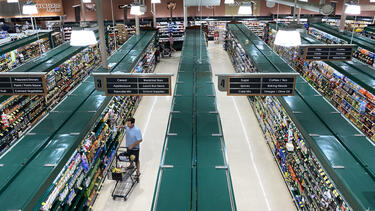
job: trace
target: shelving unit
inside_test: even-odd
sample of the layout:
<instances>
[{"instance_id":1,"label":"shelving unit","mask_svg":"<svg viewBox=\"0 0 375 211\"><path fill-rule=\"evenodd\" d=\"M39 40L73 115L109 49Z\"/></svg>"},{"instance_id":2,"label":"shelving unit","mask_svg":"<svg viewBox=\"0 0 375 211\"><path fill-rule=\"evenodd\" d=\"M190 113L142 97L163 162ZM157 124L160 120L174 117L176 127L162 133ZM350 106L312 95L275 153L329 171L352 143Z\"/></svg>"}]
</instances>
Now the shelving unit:
<instances>
[{"instance_id":1,"label":"shelving unit","mask_svg":"<svg viewBox=\"0 0 375 211\"><path fill-rule=\"evenodd\" d=\"M18 48L9 52L7 52L0 56L0 72L5 72L10 70L27 62L31 59L36 57L46 52L51 49L49 37L45 37L26 45Z\"/></svg>"},{"instance_id":2,"label":"shelving unit","mask_svg":"<svg viewBox=\"0 0 375 211\"><path fill-rule=\"evenodd\" d=\"M264 34L264 29L266 26L266 22L264 21L242 21L242 23L246 26L254 33L258 36L258 37L263 38Z\"/></svg>"},{"instance_id":3,"label":"shelving unit","mask_svg":"<svg viewBox=\"0 0 375 211\"><path fill-rule=\"evenodd\" d=\"M100 190L110 168L119 146L125 135L125 130L116 128L117 125L124 125L127 118L133 116L141 99L138 95L131 97L113 97L104 111L93 125L62 170L55 179L54 182L46 193L40 210L75 209L87 209L91 208L100 191ZM131 72L137 72L150 73L154 71L155 63L155 59L154 55L155 51L154 40L147 47L145 51L136 64Z\"/></svg>"},{"instance_id":4,"label":"shelving unit","mask_svg":"<svg viewBox=\"0 0 375 211\"><path fill-rule=\"evenodd\" d=\"M375 141L375 128L373 124L375 121L375 96L359 85L324 62L317 61L311 62L307 62L305 61L297 55L296 49L291 48L275 47L276 52L296 70L311 84L334 106L373 141ZM276 31L272 31L274 32L270 35L269 44L272 45Z\"/></svg>"},{"instance_id":5,"label":"shelving unit","mask_svg":"<svg viewBox=\"0 0 375 211\"><path fill-rule=\"evenodd\" d=\"M116 152L125 134L124 129L117 129L115 125L122 125L128 117L133 116L141 98L139 97L114 97L109 104L104 112L100 116L99 121L95 123L78 148L74 152L69 160L56 178L52 188L39 210L50 210L74 208L79 209L92 207L95 200L100 191L102 183L104 182L113 160L116 156Z\"/></svg>"},{"instance_id":6,"label":"shelving unit","mask_svg":"<svg viewBox=\"0 0 375 211\"><path fill-rule=\"evenodd\" d=\"M369 27L365 27L361 33L362 35L371 39L375 40L375 29L373 25L371 27L367 26Z\"/></svg>"},{"instance_id":7,"label":"shelving unit","mask_svg":"<svg viewBox=\"0 0 375 211\"><path fill-rule=\"evenodd\" d=\"M336 210L334 209L346 210L350 209L344 201L328 176L322 168L319 162L313 153L306 147L304 139L302 135L294 123L290 118L278 100L274 97L254 97L249 99L266 139L285 181L293 197L297 207L301 210ZM295 150L287 151L290 143Z\"/></svg>"},{"instance_id":8,"label":"shelving unit","mask_svg":"<svg viewBox=\"0 0 375 211\"><path fill-rule=\"evenodd\" d=\"M54 46L55 47L56 47L64 43L65 42L63 36L62 32L53 32L52 35Z\"/></svg>"},{"instance_id":9,"label":"shelving unit","mask_svg":"<svg viewBox=\"0 0 375 211\"><path fill-rule=\"evenodd\" d=\"M69 41L71 37L72 27L67 27L69 26L65 27L64 26L63 31L64 39L65 41Z\"/></svg>"},{"instance_id":10,"label":"shelving unit","mask_svg":"<svg viewBox=\"0 0 375 211\"><path fill-rule=\"evenodd\" d=\"M78 85L86 76L90 74L94 67L96 67L100 61L99 50L96 45L95 47L88 47L64 62L63 63L47 73L47 80L48 94L46 97L38 96L13 96L9 97L3 96L0 105L0 111L5 118L3 120L0 125L0 154L4 153L18 138L22 136L48 112L64 98L68 92Z\"/></svg>"},{"instance_id":11,"label":"shelving unit","mask_svg":"<svg viewBox=\"0 0 375 211\"><path fill-rule=\"evenodd\" d=\"M265 139L271 151L298 210L350 210L351 208L347 203L326 171L309 145L306 144L306 138L301 131L300 124L297 125L294 120L287 111L284 104L281 103L281 98L268 96L266 97L249 97L249 101L252 107L264 134ZM239 41L237 36L245 35L245 32L237 32L234 26L228 33L229 43L236 43L235 48L240 49L235 52L247 52L242 47L245 41L243 37ZM261 59L254 60L249 57L245 57L240 54L242 59L232 58L233 65L238 67L238 62L242 62L242 66L247 66L249 63L256 67L256 62L262 63ZM239 55L228 49L229 56L232 57ZM248 72L254 72L259 71L255 68L250 68ZM235 68L237 72L243 72L243 69ZM232 29L238 34L233 35Z\"/></svg>"},{"instance_id":12,"label":"shelving unit","mask_svg":"<svg viewBox=\"0 0 375 211\"><path fill-rule=\"evenodd\" d=\"M227 35L228 44L227 42L227 51L230 56L233 65L236 71L236 72L240 73L249 72L254 72L257 70L256 69L248 56L244 50L241 46L233 36L230 32Z\"/></svg>"},{"instance_id":13,"label":"shelving unit","mask_svg":"<svg viewBox=\"0 0 375 211\"><path fill-rule=\"evenodd\" d=\"M309 28L308 33L317 39L327 43L330 44L347 44L349 43L344 40L339 38L331 35L315 28ZM356 51L353 53L353 57L359 60L364 63L369 65L375 68L374 60L375 56L375 53L369 51L360 47L357 47Z\"/></svg>"},{"instance_id":14,"label":"shelving unit","mask_svg":"<svg viewBox=\"0 0 375 211\"><path fill-rule=\"evenodd\" d=\"M184 29L183 22L179 21L175 21L171 23L169 22L159 22L157 23L157 27L159 30L159 42L169 42L169 36L171 33L173 37L175 42L182 41L184 40Z\"/></svg>"},{"instance_id":15,"label":"shelving unit","mask_svg":"<svg viewBox=\"0 0 375 211\"><path fill-rule=\"evenodd\" d=\"M138 62L134 69L134 72L139 73L150 73L154 72L155 67L156 63L156 59L155 54L156 49L154 44L152 41L146 49L145 53L141 59Z\"/></svg>"},{"instance_id":16,"label":"shelving unit","mask_svg":"<svg viewBox=\"0 0 375 211\"><path fill-rule=\"evenodd\" d=\"M370 24L372 23L371 21L361 20L353 21L355 20L345 20L345 30L350 31L354 30L353 29L354 26L356 31L357 29L360 31L361 31ZM329 19L325 21L327 22L326 23L332 26L336 26L335 27L339 26L340 20L341 19Z\"/></svg>"}]
</instances>

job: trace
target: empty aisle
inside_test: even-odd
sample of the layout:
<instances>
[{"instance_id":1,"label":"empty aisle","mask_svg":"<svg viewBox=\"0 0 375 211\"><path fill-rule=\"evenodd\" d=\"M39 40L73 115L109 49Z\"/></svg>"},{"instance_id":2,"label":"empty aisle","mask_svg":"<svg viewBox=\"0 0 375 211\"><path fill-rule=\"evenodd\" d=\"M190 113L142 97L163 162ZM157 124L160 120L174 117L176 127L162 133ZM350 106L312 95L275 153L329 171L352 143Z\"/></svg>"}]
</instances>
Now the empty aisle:
<instances>
[{"instance_id":1,"label":"empty aisle","mask_svg":"<svg viewBox=\"0 0 375 211\"><path fill-rule=\"evenodd\" d=\"M294 203L275 161L265 140L261 129L250 105L246 97L231 97L226 95L226 92L219 92L216 88L217 102L219 113L220 113L229 164L236 203L238 211L253 210L296 210ZM209 42L209 48L208 48L211 64L213 74L222 73L233 73L235 72L227 52L223 49L222 44L216 44L213 42ZM217 76L214 75L215 87L217 87Z\"/></svg>"}]
</instances>

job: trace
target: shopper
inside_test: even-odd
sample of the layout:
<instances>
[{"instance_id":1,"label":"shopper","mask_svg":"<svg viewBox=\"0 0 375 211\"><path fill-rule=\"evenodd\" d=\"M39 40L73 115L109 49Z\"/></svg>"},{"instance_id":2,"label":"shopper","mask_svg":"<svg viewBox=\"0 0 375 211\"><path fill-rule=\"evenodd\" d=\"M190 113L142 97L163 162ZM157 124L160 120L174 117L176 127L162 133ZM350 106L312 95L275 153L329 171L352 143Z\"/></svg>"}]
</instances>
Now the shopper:
<instances>
[{"instance_id":1,"label":"shopper","mask_svg":"<svg viewBox=\"0 0 375 211\"><path fill-rule=\"evenodd\" d=\"M160 61L160 55L161 47L162 46L158 45L155 52L156 63L159 63Z\"/></svg>"},{"instance_id":2,"label":"shopper","mask_svg":"<svg viewBox=\"0 0 375 211\"><path fill-rule=\"evenodd\" d=\"M218 30L215 30L214 35L214 39L216 44L220 43L219 42L219 35L220 35Z\"/></svg>"},{"instance_id":3,"label":"shopper","mask_svg":"<svg viewBox=\"0 0 375 211\"><path fill-rule=\"evenodd\" d=\"M174 39L171 32L169 35L169 41L171 53L172 52L176 51L175 50L173 47L174 41Z\"/></svg>"},{"instance_id":4,"label":"shopper","mask_svg":"<svg viewBox=\"0 0 375 211\"><path fill-rule=\"evenodd\" d=\"M127 118L126 126L117 126L120 128L125 128L126 130L126 141L127 153L125 153L129 156L134 155L135 157L134 162L136 163L137 169L137 176L140 176L140 162L139 158L140 144L142 141L142 137L140 129L136 126L135 125L135 119L133 118L129 118L128 120ZM131 163L128 169L134 168L134 164L132 160Z\"/></svg>"}]
</instances>

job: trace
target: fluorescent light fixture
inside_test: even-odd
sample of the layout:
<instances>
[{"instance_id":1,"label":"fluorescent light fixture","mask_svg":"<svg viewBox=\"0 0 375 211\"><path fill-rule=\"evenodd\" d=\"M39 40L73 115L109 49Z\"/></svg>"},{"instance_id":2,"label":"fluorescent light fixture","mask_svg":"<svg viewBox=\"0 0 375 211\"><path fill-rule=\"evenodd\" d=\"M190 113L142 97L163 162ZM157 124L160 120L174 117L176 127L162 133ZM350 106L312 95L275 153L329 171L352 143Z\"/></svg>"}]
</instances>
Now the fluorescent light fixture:
<instances>
[{"instance_id":1,"label":"fluorescent light fixture","mask_svg":"<svg viewBox=\"0 0 375 211\"><path fill-rule=\"evenodd\" d=\"M83 3L91 3L91 0L82 0Z\"/></svg>"},{"instance_id":2,"label":"fluorescent light fixture","mask_svg":"<svg viewBox=\"0 0 375 211\"><path fill-rule=\"evenodd\" d=\"M358 5L354 5L351 4L347 5L345 10L345 14L354 15L359 15L360 13L360 6Z\"/></svg>"},{"instance_id":3,"label":"fluorescent light fixture","mask_svg":"<svg viewBox=\"0 0 375 211\"><path fill-rule=\"evenodd\" d=\"M151 3L155 3L153 4L157 3L161 3L161 0L151 0Z\"/></svg>"},{"instance_id":4,"label":"fluorescent light fixture","mask_svg":"<svg viewBox=\"0 0 375 211\"><path fill-rule=\"evenodd\" d=\"M242 5L239 7L238 14L241 15L252 15L252 7L249 5Z\"/></svg>"},{"instance_id":5,"label":"fluorescent light fixture","mask_svg":"<svg viewBox=\"0 0 375 211\"><path fill-rule=\"evenodd\" d=\"M70 45L73 46L82 46L95 45L97 42L94 32L91 30L72 30L71 34Z\"/></svg>"},{"instance_id":6,"label":"fluorescent light fixture","mask_svg":"<svg viewBox=\"0 0 375 211\"><path fill-rule=\"evenodd\" d=\"M374 3L375 1L375 0L370 0L371 3Z\"/></svg>"},{"instance_id":7,"label":"fluorescent light fixture","mask_svg":"<svg viewBox=\"0 0 375 211\"><path fill-rule=\"evenodd\" d=\"M7 0L7 3L18 3L20 1L18 0Z\"/></svg>"},{"instance_id":8,"label":"fluorescent light fixture","mask_svg":"<svg viewBox=\"0 0 375 211\"><path fill-rule=\"evenodd\" d=\"M23 14L27 15L31 15L38 14L38 11L35 3L30 3L28 4L24 4L23 7Z\"/></svg>"},{"instance_id":9,"label":"fluorescent light fixture","mask_svg":"<svg viewBox=\"0 0 375 211\"><path fill-rule=\"evenodd\" d=\"M275 40L274 44L286 47L293 47L301 45L301 40L300 33L297 31L290 31L280 30L278 31L277 31Z\"/></svg>"},{"instance_id":10,"label":"fluorescent light fixture","mask_svg":"<svg viewBox=\"0 0 375 211\"><path fill-rule=\"evenodd\" d=\"M308 2L308 0L299 0L297 1L304 2Z\"/></svg>"},{"instance_id":11,"label":"fluorescent light fixture","mask_svg":"<svg viewBox=\"0 0 375 211\"><path fill-rule=\"evenodd\" d=\"M143 15L145 13L147 8L145 7L147 6L138 3L135 3L131 4L130 14L133 15L138 15L136 16Z\"/></svg>"},{"instance_id":12,"label":"fluorescent light fixture","mask_svg":"<svg viewBox=\"0 0 375 211\"><path fill-rule=\"evenodd\" d=\"M235 3L234 0L225 0L224 3L225 4L234 4Z\"/></svg>"},{"instance_id":13,"label":"fluorescent light fixture","mask_svg":"<svg viewBox=\"0 0 375 211\"><path fill-rule=\"evenodd\" d=\"M145 11L144 13L141 7L141 5L131 5L130 12L131 15L141 15L145 14Z\"/></svg>"}]
</instances>

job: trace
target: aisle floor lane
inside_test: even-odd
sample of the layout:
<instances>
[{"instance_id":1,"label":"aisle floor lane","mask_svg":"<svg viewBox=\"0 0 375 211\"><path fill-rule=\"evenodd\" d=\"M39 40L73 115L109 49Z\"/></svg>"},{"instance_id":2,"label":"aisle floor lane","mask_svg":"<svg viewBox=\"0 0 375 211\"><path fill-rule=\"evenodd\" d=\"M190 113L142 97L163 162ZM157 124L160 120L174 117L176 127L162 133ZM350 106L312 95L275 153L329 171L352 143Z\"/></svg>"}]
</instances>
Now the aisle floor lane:
<instances>
[{"instance_id":1,"label":"aisle floor lane","mask_svg":"<svg viewBox=\"0 0 375 211\"><path fill-rule=\"evenodd\" d=\"M280 172L273 158L270 150L265 140L261 129L250 105L246 97L228 97L225 92L218 92L216 87L217 102L222 124L232 181L237 208L238 211L255 210L296 210L293 200L288 190ZM222 44L216 44L213 42L209 42L209 48L208 48L215 85L217 88L217 78L216 73L233 73L235 72L227 52L222 48Z\"/></svg>"},{"instance_id":2,"label":"aisle floor lane","mask_svg":"<svg viewBox=\"0 0 375 211\"><path fill-rule=\"evenodd\" d=\"M139 106L134 116L136 120L135 124L140 128L143 136L143 141L141 145L140 155L141 165L141 174L140 183L138 183L126 202L121 199L113 200L111 196L115 183L114 181L108 180L105 181L98 197L93 207L93 211L112 210L126 210L147 211L151 210L151 207L157 175L159 167L163 144L167 127L172 98L168 96L161 97L143 97ZM172 77L172 91L174 90L175 80L178 68L180 52L177 52L170 58L163 59L156 67L155 73L173 73L175 77ZM125 146L125 141L124 139L121 145Z\"/></svg>"}]
</instances>

